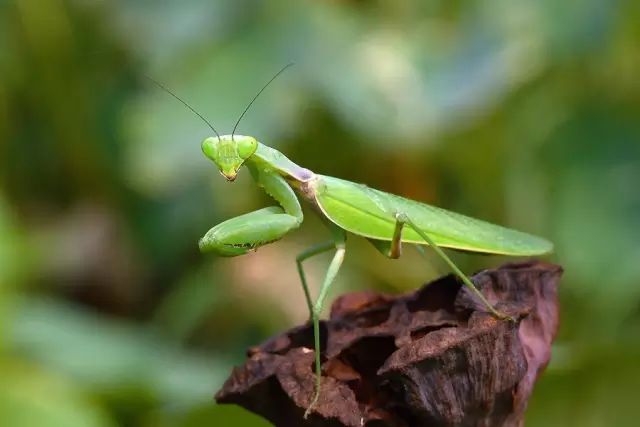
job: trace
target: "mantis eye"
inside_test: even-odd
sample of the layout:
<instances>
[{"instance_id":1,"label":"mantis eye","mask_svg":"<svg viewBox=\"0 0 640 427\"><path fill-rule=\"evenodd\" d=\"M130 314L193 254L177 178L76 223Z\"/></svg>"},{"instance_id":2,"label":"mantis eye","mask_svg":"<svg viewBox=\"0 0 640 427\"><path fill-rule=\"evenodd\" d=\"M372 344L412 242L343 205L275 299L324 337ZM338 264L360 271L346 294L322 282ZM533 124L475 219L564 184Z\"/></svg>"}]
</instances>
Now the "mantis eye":
<instances>
[{"instance_id":1,"label":"mantis eye","mask_svg":"<svg viewBox=\"0 0 640 427\"><path fill-rule=\"evenodd\" d=\"M237 146L238 155L244 160L248 158L256 151L257 147L257 141L253 138L244 138L238 141Z\"/></svg>"},{"instance_id":2,"label":"mantis eye","mask_svg":"<svg viewBox=\"0 0 640 427\"><path fill-rule=\"evenodd\" d=\"M213 137L210 137L205 139L202 143L202 150L206 157L214 161L217 159L218 153L218 145Z\"/></svg>"}]
</instances>

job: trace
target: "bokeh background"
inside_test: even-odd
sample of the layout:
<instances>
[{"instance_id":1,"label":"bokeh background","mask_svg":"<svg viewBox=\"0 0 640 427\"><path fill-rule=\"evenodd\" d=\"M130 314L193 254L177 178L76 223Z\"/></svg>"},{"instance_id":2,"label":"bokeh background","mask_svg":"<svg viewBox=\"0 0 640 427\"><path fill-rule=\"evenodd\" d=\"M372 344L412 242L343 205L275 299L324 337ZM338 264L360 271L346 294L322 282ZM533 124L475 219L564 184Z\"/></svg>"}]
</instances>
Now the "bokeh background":
<instances>
[{"instance_id":1,"label":"bokeh background","mask_svg":"<svg viewBox=\"0 0 640 427\"><path fill-rule=\"evenodd\" d=\"M233 185L226 182L200 152L199 142L211 132L199 119L144 78L149 74L182 96L226 134L256 91L286 62L297 62L261 96L240 126L239 133L253 135L316 172L341 177L550 238L558 250L549 259L567 269L561 285L562 323L551 363L535 391L528 414L529 426L637 426L640 370L640 2L616 0L486 0L466 1L436 0L196 1L4 0L0 2L0 424L8 426L264 426L268 424L238 407L216 406L211 398L235 364L243 362L245 348L305 319L305 307L294 264L295 254L328 235L310 210L301 230L248 256L225 260L198 253L196 241L208 228L229 217L272 204L244 172ZM402 260L387 260L359 238L350 238L345 264L331 295L361 288L403 293L447 271L436 258L426 263L410 250ZM453 254L467 272L500 264L502 258ZM315 285L329 260L320 257L306 264Z\"/></svg>"}]
</instances>

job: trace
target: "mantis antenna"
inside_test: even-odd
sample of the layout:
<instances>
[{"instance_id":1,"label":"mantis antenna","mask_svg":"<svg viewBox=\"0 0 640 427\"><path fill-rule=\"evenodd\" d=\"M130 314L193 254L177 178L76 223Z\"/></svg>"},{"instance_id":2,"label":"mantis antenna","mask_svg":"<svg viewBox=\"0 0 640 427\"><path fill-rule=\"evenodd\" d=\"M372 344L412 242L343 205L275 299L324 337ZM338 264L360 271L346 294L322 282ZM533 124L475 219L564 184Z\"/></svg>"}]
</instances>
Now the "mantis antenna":
<instances>
[{"instance_id":1,"label":"mantis antenna","mask_svg":"<svg viewBox=\"0 0 640 427\"><path fill-rule=\"evenodd\" d=\"M266 88L281 74L288 68L295 64L294 62L290 62L279 70L260 90L252 99L242 113L235 124L232 133L232 139L240 122L246 113L255 101Z\"/></svg>"},{"instance_id":2,"label":"mantis antenna","mask_svg":"<svg viewBox=\"0 0 640 427\"><path fill-rule=\"evenodd\" d=\"M163 85L154 79L150 77L145 75L145 77L151 81L158 86L158 87L166 92L182 103L185 106L194 113L208 125L213 131L220 140L220 135L208 120L206 119L185 101Z\"/></svg>"}]
</instances>

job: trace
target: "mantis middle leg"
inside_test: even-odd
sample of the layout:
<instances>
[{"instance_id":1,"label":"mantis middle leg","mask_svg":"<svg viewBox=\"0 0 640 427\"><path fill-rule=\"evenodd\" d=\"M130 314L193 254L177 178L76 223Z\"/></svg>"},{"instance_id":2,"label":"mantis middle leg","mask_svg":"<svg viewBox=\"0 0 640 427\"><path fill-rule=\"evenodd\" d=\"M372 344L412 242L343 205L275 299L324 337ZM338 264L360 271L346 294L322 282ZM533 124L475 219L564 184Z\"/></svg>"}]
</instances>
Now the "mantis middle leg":
<instances>
[{"instance_id":1,"label":"mantis middle leg","mask_svg":"<svg viewBox=\"0 0 640 427\"><path fill-rule=\"evenodd\" d=\"M304 417L307 417L319 399L321 386L321 357L319 321L326 297L331 286L332 285L343 262L346 249L346 235L345 231L334 225L330 225L333 236L333 241L315 246L304 252L298 258L298 265L306 295L308 295L308 290L306 286L306 280L302 269L301 262L305 259L328 250L335 247L336 250L328 268L317 298L312 306L310 297L307 299L310 306L314 335L315 365L316 382L315 383L315 391L311 403L305 412Z\"/></svg>"},{"instance_id":2,"label":"mantis middle leg","mask_svg":"<svg viewBox=\"0 0 640 427\"><path fill-rule=\"evenodd\" d=\"M333 240L315 245L305 250L296 257L296 262L298 271L303 288L306 302L309 312L309 319L312 320L313 310L313 306L305 274L302 263L307 259L330 250L336 246L335 242Z\"/></svg>"}]
</instances>

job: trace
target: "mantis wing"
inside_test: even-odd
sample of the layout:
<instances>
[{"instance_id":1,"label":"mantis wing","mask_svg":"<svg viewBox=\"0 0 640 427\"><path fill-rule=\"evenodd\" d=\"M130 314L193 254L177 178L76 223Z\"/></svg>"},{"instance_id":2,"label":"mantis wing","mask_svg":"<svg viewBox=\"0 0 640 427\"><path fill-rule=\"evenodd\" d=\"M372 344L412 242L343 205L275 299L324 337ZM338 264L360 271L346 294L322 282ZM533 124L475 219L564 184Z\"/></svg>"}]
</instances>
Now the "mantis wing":
<instances>
[{"instance_id":1,"label":"mantis wing","mask_svg":"<svg viewBox=\"0 0 640 427\"><path fill-rule=\"evenodd\" d=\"M545 254L553 250L552 243L544 239L432 206L370 188L364 185L328 176L320 176L316 189L316 200L320 208L331 221L349 232L372 239L391 241L396 221L395 213L403 212L421 229L430 236L438 246L472 252L518 256L528 256ZM404 227L401 242L426 245L426 241L410 228Z\"/></svg>"}]
</instances>

